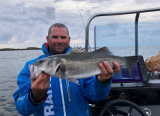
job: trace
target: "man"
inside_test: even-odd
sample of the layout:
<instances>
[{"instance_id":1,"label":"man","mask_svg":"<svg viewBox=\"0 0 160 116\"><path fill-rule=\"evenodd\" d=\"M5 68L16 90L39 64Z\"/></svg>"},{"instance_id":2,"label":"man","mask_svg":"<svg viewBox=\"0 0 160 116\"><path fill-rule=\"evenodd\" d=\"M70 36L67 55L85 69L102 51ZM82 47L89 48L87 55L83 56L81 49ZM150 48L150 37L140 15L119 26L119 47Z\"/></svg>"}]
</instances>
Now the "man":
<instances>
[{"instance_id":1,"label":"man","mask_svg":"<svg viewBox=\"0 0 160 116\"><path fill-rule=\"evenodd\" d=\"M56 23L49 28L48 35L46 38L47 39L47 43L43 44L42 49L44 53L44 55L40 56L37 58L27 62L26 64L20 73L17 79L17 81L19 88L13 95L15 102L16 108L20 114L25 115L29 115L34 113L35 116L86 116L90 116L90 110L88 100L94 101L95 102L103 99L108 96L108 94L110 90L111 80L112 75L113 76L114 72L120 70L120 67L118 63L114 62L116 69L113 70L108 63L109 62L103 61L105 62L99 64L99 66L102 72L102 74L98 75L95 77L91 77L84 79L79 79L80 85L74 84L76 83L69 82L70 92L70 96L71 102L69 99L68 101L68 96L66 84L66 80L64 79L62 80L57 78L51 77L47 74L45 73L41 73L36 80L33 79L29 71L28 65L31 64L37 60L52 55L68 53L71 47L69 45L70 41L69 32L66 26L62 24L58 23Z\"/></svg>"}]
</instances>

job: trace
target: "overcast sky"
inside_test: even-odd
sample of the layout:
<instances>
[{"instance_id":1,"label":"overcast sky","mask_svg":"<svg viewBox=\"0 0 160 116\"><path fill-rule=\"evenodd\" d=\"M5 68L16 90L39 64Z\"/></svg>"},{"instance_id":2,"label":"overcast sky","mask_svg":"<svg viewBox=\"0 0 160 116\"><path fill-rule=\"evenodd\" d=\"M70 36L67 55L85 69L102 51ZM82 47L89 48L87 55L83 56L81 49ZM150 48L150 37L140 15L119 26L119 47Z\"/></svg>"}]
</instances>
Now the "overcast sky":
<instances>
[{"instance_id":1,"label":"overcast sky","mask_svg":"<svg viewBox=\"0 0 160 116\"><path fill-rule=\"evenodd\" d=\"M49 27L53 24L58 22L66 25L69 29L71 40L71 46L85 46L85 33L82 18L85 26L90 16L96 13L115 12L135 10L143 9L156 8L160 7L160 0L22 0L0 0L0 48L16 48L37 47L41 47L44 42L46 42L46 37ZM108 36L112 36L114 41L117 39L124 38L122 39L128 38L133 42L134 34L134 30L133 28L135 15L130 15L122 17L124 16L105 17L97 18L91 23L90 30L90 46L93 46L94 38L93 28L97 25L105 25L103 31L98 32L103 32L103 36L99 36L100 38ZM142 28L139 29L141 33L139 36L141 37L143 42L152 38L148 38L155 35L154 40L158 41L159 37L160 29L157 25L159 24L160 16L160 11L158 12L144 14L140 15L140 20L142 25L141 27L145 26L144 29ZM145 22L150 22L148 30L146 27L149 24ZM130 35L127 37L123 37L123 35ZM153 41L152 45L156 44L159 42L154 43ZM148 45L149 43L146 42L146 45ZM81 20L80 12L82 16ZM147 32L150 35L146 35ZM132 45L131 43L127 45ZM141 45L145 45L144 43ZM130 42L129 40L126 41ZM156 28L153 27L156 26Z\"/></svg>"}]
</instances>

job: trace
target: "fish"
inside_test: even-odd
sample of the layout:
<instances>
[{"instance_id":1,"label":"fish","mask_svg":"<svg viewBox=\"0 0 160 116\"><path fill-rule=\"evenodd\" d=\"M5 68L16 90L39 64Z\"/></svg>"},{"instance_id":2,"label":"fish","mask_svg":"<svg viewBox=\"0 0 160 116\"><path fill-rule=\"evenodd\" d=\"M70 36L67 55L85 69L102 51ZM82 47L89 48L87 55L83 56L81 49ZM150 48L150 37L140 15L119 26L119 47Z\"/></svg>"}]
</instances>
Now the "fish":
<instances>
[{"instance_id":1,"label":"fish","mask_svg":"<svg viewBox=\"0 0 160 116\"><path fill-rule=\"evenodd\" d=\"M48 74L53 77L57 78L66 79L77 84L79 84L79 81L76 79L82 79L97 75L102 73L99 67L99 63L104 63L102 62L107 61L114 70L115 66L113 64L114 60L115 61L121 66L126 67L126 68L132 78L132 71L133 67L139 60L139 58L137 57L128 56L124 57L118 56L112 54L107 47L103 47L94 51L90 52L85 52L85 50L80 47L76 47L78 48L72 48L68 54L63 54L53 55L36 61L32 64L29 65L30 72L33 79L36 79L41 72L44 72Z\"/></svg>"}]
</instances>

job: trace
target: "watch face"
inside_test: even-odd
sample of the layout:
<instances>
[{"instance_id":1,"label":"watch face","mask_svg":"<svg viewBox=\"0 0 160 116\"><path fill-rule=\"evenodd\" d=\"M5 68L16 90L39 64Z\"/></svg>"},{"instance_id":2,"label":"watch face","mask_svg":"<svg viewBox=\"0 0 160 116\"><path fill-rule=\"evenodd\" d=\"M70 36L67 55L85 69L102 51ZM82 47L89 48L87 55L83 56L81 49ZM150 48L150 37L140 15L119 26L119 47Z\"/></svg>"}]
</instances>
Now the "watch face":
<instances>
[{"instance_id":1,"label":"watch face","mask_svg":"<svg viewBox=\"0 0 160 116\"><path fill-rule=\"evenodd\" d=\"M143 111L148 115L146 116L151 116L151 110L147 108L144 108Z\"/></svg>"}]
</instances>

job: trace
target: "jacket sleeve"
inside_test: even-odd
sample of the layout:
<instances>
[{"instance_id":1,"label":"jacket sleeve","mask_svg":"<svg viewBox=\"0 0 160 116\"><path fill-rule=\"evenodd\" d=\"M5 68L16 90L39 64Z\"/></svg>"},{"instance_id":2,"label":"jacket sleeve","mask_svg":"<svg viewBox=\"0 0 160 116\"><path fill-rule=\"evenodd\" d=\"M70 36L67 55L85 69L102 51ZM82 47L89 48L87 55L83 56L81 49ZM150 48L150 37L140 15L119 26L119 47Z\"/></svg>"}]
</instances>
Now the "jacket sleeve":
<instances>
[{"instance_id":1,"label":"jacket sleeve","mask_svg":"<svg viewBox=\"0 0 160 116\"><path fill-rule=\"evenodd\" d=\"M16 108L20 114L25 116L25 115L29 116L28 115L32 114L39 109L40 106L41 108L42 103L46 100L47 96L44 101L38 104L39 103L35 103L32 99L31 94L31 88L30 73L28 66L28 63L26 63L26 64L18 76L17 81L17 85L18 83L19 88L13 95L15 102Z\"/></svg>"},{"instance_id":2,"label":"jacket sleeve","mask_svg":"<svg viewBox=\"0 0 160 116\"><path fill-rule=\"evenodd\" d=\"M106 98L108 95L110 91L110 87L112 82L112 78L110 79L105 83L103 83L97 80L98 79L94 76L89 78L84 79L84 84L85 88L84 91L85 97L86 97L90 100L94 102L97 102Z\"/></svg>"}]
</instances>

